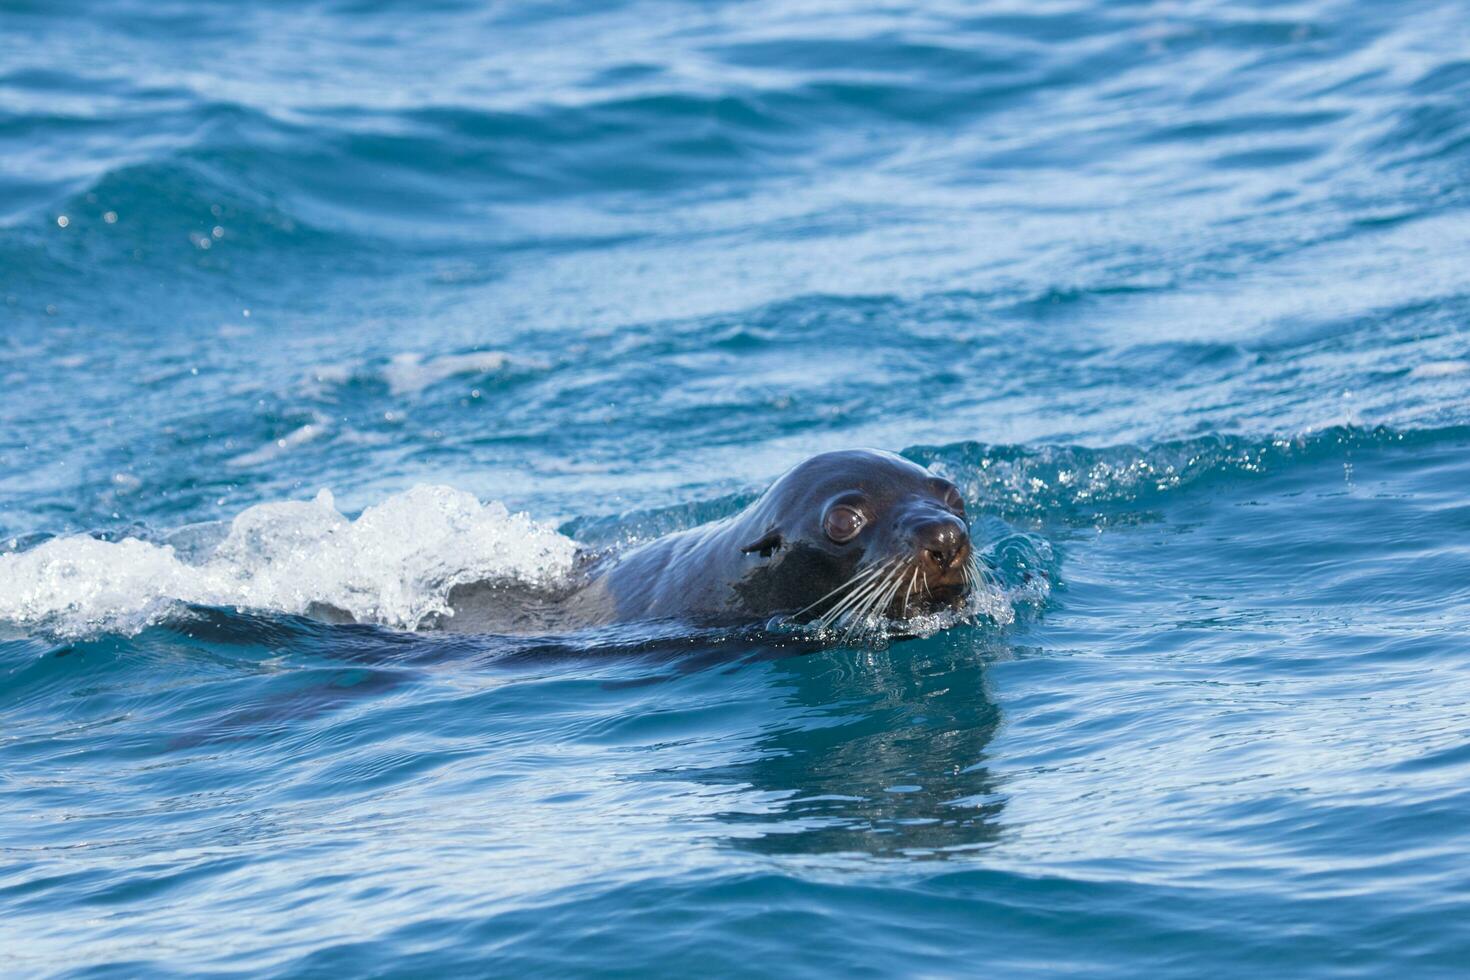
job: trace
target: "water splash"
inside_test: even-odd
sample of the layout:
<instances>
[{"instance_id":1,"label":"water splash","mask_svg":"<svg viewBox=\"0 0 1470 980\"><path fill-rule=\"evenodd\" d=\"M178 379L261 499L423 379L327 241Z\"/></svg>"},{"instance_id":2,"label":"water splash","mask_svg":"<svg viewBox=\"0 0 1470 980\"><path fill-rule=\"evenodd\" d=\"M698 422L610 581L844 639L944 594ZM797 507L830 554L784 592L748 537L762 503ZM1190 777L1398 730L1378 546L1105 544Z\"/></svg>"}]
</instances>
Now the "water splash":
<instances>
[{"instance_id":1,"label":"water splash","mask_svg":"<svg viewBox=\"0 0 1470 980\"><path fill-rule=\"evenodd\" d=\"M512 514L499 502L480 503L472 494L440 486L419 486L366 509L353 521L338 511L331 493L323 489L313 501L267 503L247 509L235 518L224 541L202 562L189 562L172 547L130 538L112 543L81 535L50 540L27 552L0 556L0 619L20 628L73 637L105 632L134 633L192 604L300 614L322 605L338 608L360 621L412 629L430 615L448 613L447 594L454 585L472 581L512 581L550 587L571 572L576 543L524 514Z\"/></svg>"}]
</instances>

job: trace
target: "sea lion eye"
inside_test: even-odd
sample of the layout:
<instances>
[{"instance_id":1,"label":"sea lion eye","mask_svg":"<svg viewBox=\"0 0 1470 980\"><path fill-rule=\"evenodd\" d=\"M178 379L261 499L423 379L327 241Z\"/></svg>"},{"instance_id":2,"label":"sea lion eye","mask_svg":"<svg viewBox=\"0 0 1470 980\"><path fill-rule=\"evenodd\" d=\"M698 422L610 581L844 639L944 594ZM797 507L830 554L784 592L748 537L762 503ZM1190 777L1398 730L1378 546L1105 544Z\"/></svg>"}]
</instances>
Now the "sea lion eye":
<instances>
[{"instance_id":1,"label":"sea lion eye","mask_svg":"<svg viewBox=\"0 0 1470 980\"><path fill-rule=\"evenodd\" d=\"M844 543L855 537L866 524L866 520L861 512L852 506L839 505L830 509L824 519L824 530L834 542Z\"/></svg>"}]
</instances>

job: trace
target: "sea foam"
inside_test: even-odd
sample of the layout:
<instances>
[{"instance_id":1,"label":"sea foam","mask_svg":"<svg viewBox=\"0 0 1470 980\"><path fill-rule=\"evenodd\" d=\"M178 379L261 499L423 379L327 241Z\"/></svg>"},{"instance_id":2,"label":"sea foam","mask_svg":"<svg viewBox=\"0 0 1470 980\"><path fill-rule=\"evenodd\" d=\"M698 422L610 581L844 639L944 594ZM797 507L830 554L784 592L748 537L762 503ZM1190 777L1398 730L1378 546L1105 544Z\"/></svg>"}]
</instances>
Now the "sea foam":
<instances>
[{"instance_id":1,"label":"sea foam","mask_svg":"<svg viewBox=\"0 0 1470 980\"><path fill-rule=\"evenodd\" d=\"M314 500L259 504L240 513L214 551L198 562L182 557L173 546L130 538L112 543L83 535L53 539L25 552L0 556L0 620L19 628L75 638L105 632L133 633L194 604L300 615L319 603L345 610L359 621L412 630L432 614L449 612L447 597L452 586L470 581L509 581L550 587L570 574L577 546L570 538L498 502L482 503L469 493L442 486L418 486L365 509L354 521L338 511L330 491L322 490Z\"/></svg>"}]
</instances>

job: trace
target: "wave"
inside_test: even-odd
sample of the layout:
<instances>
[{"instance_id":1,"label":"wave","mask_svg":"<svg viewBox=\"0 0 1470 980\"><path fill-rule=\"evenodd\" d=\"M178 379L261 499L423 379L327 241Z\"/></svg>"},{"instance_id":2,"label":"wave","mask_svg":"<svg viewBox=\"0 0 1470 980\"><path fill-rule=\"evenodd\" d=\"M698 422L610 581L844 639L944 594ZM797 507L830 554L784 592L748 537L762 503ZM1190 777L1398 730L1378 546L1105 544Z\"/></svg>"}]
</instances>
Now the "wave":
<instances>
[{"instance_id":1,"label":"wave","mask_svg":"<svg viewBox=\"0 0 1470 980\"><path fill-rule=\"evenodd\" d=\"M313 501L266 503L242 511L205 561L190 561L185 542L155 544L134 537L112 542L85 536L55 538L25 552L0 556L0 619L24 630L73 637L105 632L132 633L178 613L185 604L302 614L325 605L348 612L359 621L412 629L431 615L449 613L447 594L457 583L508 580L535 586L551 586L571 573L576 543L523 514L512 514L499 502L483 504L467 493L445 487L419 486L368 508L353 521L338 512L330 492L322 491Z\"/></svg>"},{"instance_id":2,"label":"wave","mask_svg":"<svg viewBox=\"0 0 1470 980\"><path fill-rule=\"evenodd\" d=\"M1151 446L1122 445L1098 449L1075 446L997 446L971 442L906 449L904 455L951 478L975 507L1006 517L1084 523L1113 519L1159 505L1173 495L1218 485L1233 479L1253 478L1299 465L1344 456L1353 450L1470 439L1470 426L1414 430L1343 425L1294 436L1261 437L1218 435L1162 442Z\"/></svg>"},{"instance_id":3,"label":"wave","mask_svg":"<svg viewBox=\"0 0 1470 980\"><path fill-rule=\"evenodd\" d=\"M327 608L343 610L360 622L410 630L449 610L448 595L456 585L477 582L515 583L546 590L569 584L580 548L615 549L735 513L754 498L753 490L613 516L574 519L556 528L447 486L419 486L367 508L354 521L340 513L327 490L312 500L260 504L241 512L230 524L187 528L155 542L132 536L115 542L84 535L50 539L0 557L0 621L22 630L72 638L104 632L132 633L175 616L186 606L210 606L279 614L309 614ZM1292 437L1209 436L1142 446L1107 447L998 445L970 442L908 448L903 454L955 480L977 515L975 533L1004 594L985 597L984 617L1003 624L1013 621L1015 605L1043 606L1061 563L1046 538L1015 528L1007 521L1062 524L1125 522L1175 497L1370 450L1470 439L1470 427L1412 431L1341 426ZM929 632L952 623L919 624Z\"/></svg>"},{"instance_id":4,"label":"wave","mask_svg":"<svg viewBox=\"0 0 1470 980\"><path fill-rule=\"evenodd\" d=\"M357 386L385 388L391 397L418 396L430 388L452 379L476 380L485 387L509 377L548 370L548 364L538 360L514 357L506 351L475 349L435 353L406 351L381 359L327 364L311 370L307 380L310 395L322 398L339 398L347 389ZM466 386L477 400L481 390Z\"/></svg>"}]
</instances>

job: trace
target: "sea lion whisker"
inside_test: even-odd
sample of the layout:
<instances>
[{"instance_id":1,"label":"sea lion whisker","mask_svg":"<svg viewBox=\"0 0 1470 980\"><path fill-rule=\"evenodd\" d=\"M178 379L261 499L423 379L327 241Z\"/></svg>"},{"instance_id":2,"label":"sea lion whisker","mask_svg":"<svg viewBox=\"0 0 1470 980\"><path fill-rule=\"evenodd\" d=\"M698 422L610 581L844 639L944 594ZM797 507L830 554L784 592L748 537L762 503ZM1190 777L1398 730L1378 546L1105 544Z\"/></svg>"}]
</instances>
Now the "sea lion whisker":
<instances>
[{"instance_id":1,"label":"sea lion whisker","mask_svg":"<svg viewBox=\"0 0 1470 980\"><path fill-rule=\"evenodd\" d=\"M877 595L878 590L873 590L864 601L850 610L842 617L841 624L843 628L842 643L849 643L857 633L861 624L866 621L871 605L871 598ZM888 582L885 578L883 585Z\"/></svg>"},{"instance_id":2,"label":"sea lion whisker","mask_svg":"<svg viewBox=\"0 0 1470 980\"><path fill-rule=\"evenodd\" d=\"M843 642L848 642L857 632L859 628L865 624L874 616L881 613L886 608L901 585L903 580L901 569L897 569L896 574L887 581L887 587L876 594L864 607L861 615L853 617L844 634Z\"/></svg>"},{"instance_id":3,"label":"sea lion whisker","mask_svg":"<svg viewBox=\"0 0 1470 980\"><path fill-rule=\"evenodd\" d=\"M814 608L838 593L842 593L819 618L819 620L829 619L841 610L845 605L858 598L864 591L882 578L892 560L866 567L832 592L807 608Z\"/></svg>"},{"instance_id":4,"label":"sea lion whisker","mask_svg":"<svg viewBox=\"0 0 1470 980\"><path fill-rule=\"evenodd\" d=\"M894 559L880 565L880 573L855 588L831 608L818 622L824 628L861 604L886 581L886 577L898 560Z\"/></svg>"},{"instance_id":5,"label":"sea lion whisker","mask_svg":"<svg viewBox=\"0 0 1470 980\"><path fill-rule=\"evenodd\" d=\"M977 585L982 583L991 588L998 589L1002 587L1000 576L985 562L979 556L972 553L971 559L974 570Z\"/></svg>"},{"instance_id":6,"label":"sea lion whisker","mask_svg":"<svg viewBox=\"0 0 1470 980\"><path fill-rule=\"evenodd\" d=\"M897 567L877 589L871 591L859 609L853 611L852 620L853 625L862 623L883 612L888 606L903 580L902 567Z\"/></svg>"},{"instance_id":7,"label":"sea lion whisker","mask_svg":"<svg viewBox=\"0 0 1470 980\"><path fill-rule=\"evenodd\" d=\"M820 628L825 628L838 618L849 608L856 604L866 593L870 589L876 586L882 579L886 568L885 564L852 588L832 605L817 621Z\"/></svg>"},{"instance_id":8,"label":"sea lion whisker","mask_svg":"<svg viewBox=\"0 0 1470 980\"><path fill-rule=\"evenodd\" d=\"M891 580L890 576L897 571L898 561L893 559L885 565L885 574L868 585L844 602L841 609L837 611L828 622L838 622L849 625L861 618L860 614L866 612L874 598L883 591Z\"/></svg>"},{"instance_id":9,"label":"sea lion whisker","mask_svg":"<svg viewBox=\"0 0 1470 980\"><path fill-rule=\"evenodd\" d=\"M903 577L900 570L894 579L891 585L878 602L874 603L872 615L880 615L885 614L903 583Z\"/></svg>"},{"instance_id":10,"label":"sea lion whisker","mask_svg":"<svg viewBox=\"0 0 1470 980\"><path fill-rule=\"evenodd\" d=\"M899 620L908 614L908 596L913 588L913 574L904 575L904 569L911 567L917 570L917 564L906 564L903 569L898 570L898 578L887 605L883 605L883 611L898 598L898 589L903 588L905 582L911 583L904 591L904 599L898 607L897 616Z\"/></svg>"},{"instance_id":11,"label":"sea lion whisker","mask_svg":"<svg viewBox=\"0 0 1470 980\"><path fill-rule=\"evenodd\" d=\"M823 602L846 589L853 587L860 581L869 579L879 571L885 563L877 563L859 568L853 575L835 588L792 615L791 619L800 616L819 605Z\"/></svg>"}]
</instances>

